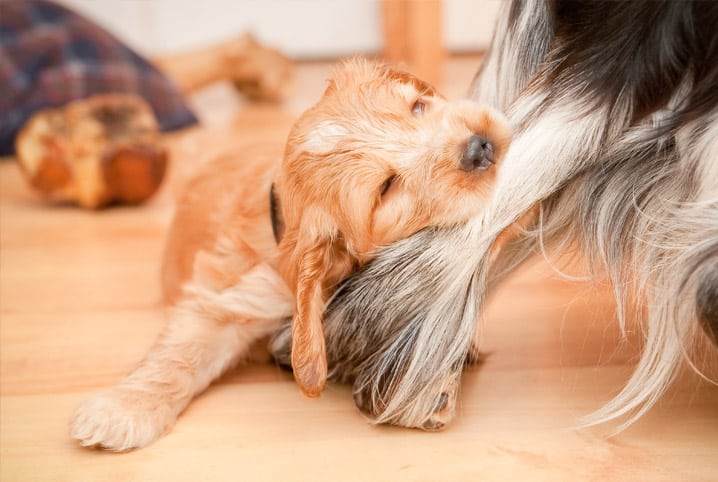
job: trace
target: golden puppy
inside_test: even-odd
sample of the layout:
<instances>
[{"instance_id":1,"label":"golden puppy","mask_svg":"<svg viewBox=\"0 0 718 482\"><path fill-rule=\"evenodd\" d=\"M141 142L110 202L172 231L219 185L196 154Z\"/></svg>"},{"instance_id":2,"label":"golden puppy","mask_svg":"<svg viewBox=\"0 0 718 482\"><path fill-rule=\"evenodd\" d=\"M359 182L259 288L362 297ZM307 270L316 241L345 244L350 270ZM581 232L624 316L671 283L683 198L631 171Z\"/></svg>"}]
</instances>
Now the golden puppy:
<instances>
[{"instance_id":1,"label":"golden puppy","mask_svg":"<svg viewBox=\"0 0 718 482\"><path fill-rule=\"evenodd\" d=\"M147 445L169 429L190 400L242 357L253 342L275 331L283 319L292 318L292 364L298 385L307 396L318 396L325 384L327 373L322 318L326 300L338 283L371 258L377 249L429 226L442 226L465 222L482 208L491 192L496 164L507 150L510 137L505 119L495 112L468 101L449 103L428 84L406 73L374 63L354 59L339 67L319 103L301 116L290 133L281 164L279 155L252 153L215 162L190 184L179 206L169 234L163 273L165 293L173 306L171 320L148 355L132 373L112 389L82 402L71 419L71 434L82 444L120 451Z\"/></svg>"}]
</instances>

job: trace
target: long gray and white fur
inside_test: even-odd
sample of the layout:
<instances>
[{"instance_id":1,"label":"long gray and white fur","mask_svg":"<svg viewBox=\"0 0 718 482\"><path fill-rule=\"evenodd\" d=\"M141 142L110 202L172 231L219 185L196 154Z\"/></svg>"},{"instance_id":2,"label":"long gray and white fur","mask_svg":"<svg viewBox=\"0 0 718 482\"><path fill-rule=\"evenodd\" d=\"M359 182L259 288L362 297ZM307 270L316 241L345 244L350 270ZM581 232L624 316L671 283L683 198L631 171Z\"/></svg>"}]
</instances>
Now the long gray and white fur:
<instances>
[{"instance_id":1,"label":"long gray and white fur","mask_svg":"<svg viewBox=\"0 0 718 482\"><path fill-rule=\"evenodd\" d=\"M490 288L535 252L577 245L596 275L608 274L614 290L622 330L627 316L643 316L645 345L632 375L619 395L582 421L587 425L619 420L618 431L634 422L656 402L686 362L693 367L690 355L701 326L714 342L718 336L718 32L718 8L709 2L571 2L564 0L507 1L502 7L492 46L469 93L472 98L506 112L514 128L514 139L498 175L494 195L486 209L465 227L425 230L390 247L339 290L330 304L324 324L332 378L353 382L356 402L379 422L415 427L425 426L451 381L459 377ZM496 237L534 207L538 213L519 236L502 248L491 264L488 256ZM281 360L287 336L285 331L274 340L275 351ZM629 313L628 300L639 300L641 307Z\"/></svg>"}]
</instances>

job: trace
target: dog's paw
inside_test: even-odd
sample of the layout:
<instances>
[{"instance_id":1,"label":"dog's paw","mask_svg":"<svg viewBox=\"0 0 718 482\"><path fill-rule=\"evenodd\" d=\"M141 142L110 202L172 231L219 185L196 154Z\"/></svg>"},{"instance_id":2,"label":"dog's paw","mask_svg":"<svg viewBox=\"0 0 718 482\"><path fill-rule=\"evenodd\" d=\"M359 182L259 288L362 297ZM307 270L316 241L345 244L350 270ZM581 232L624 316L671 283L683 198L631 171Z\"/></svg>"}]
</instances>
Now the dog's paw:
<instances>
[{"instance_id":1,"label":"dog's paw","mask_svg":"<svg viewBox=\"0 0 718 482\"><path fill-rule=\"evenodd\" d=\"M147 446L158 438L175 423L176 416L169 407L155 404L140 393L113 389L85 400L77 407L70 421L70 431L72 438L78 440L81 445L88 447L96 447L119 452Z\"/></svg>"},{"instance_id":2,"label":"dog's paw","mask_svg":"<svg viewBox=\"0 0 718 482\"><path fill-rule=\"evenodd\" d=\"M425 404L418 398L410 400L399 409L388 414L386 400L392 396L385 390L381 396L371 396L371 385L355 384L353 395L356 405L364 414L369 416L376 423L385 423L410 428L416 428L428 431L440 431L455 417L459 385L459 378L460 372L456 371L449 374L442 386L442 390L434 395L427 395Z\"/></svg>"},{"instance_id":3,"label":"dog's paw","mask_svg":"<svg viewBox=\"0 0 718 482\"><path fill-rule=\"evenodd\" d=\"M438 431L443 429L454 417L456 409L456 405L457 391L454 389L441 393L439 396L434 410L431 415L423 424L420 428L429 431Z\"/></svg>"}]
</instances>

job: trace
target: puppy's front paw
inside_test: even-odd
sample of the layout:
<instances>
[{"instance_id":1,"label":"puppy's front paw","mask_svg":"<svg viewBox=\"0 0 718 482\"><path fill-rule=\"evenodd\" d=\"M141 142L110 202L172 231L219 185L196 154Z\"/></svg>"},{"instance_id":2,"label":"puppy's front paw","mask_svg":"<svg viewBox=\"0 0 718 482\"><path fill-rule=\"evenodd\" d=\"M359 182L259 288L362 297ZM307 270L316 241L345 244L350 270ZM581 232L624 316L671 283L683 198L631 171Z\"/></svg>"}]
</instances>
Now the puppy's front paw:
<instances>
[{"instance_id":1,"label":"puppy's front paw","mask_svg":"<svg viewBox=\"0 0 718 482\"><path fill-rule=\"evenodd\" d=\"M146 446L154 441L175 423L176 415L167 405L154 403L152 395L140 392L118 389L114 389L86 399L79 405L72 416L70 423L71 436L87 447L96 447L119 452Z\"/></svg>"}]
</instances>

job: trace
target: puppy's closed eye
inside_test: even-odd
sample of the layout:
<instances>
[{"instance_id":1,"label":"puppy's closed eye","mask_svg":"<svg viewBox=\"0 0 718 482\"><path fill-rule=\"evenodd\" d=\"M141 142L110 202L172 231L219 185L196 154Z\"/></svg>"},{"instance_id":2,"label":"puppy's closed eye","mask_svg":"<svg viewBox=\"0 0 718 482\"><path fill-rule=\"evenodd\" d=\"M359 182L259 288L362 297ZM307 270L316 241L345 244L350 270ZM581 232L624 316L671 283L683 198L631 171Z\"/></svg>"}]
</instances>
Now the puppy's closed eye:
<instances>
[{"instance_id":1,"label":"puppy's closed eye","mask_svg":"<svg viewBox=\"0 0 718 482\"><path fill-rule=\"evenodd\" d=\"M411 111L414 116L419 116L423 114L426 108L426 104L423 100L419 99L417 100L416 100L412 106Z\"/></svg>"}]
</instances>

